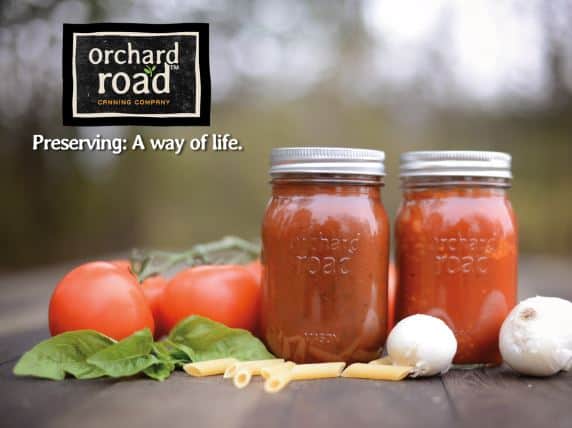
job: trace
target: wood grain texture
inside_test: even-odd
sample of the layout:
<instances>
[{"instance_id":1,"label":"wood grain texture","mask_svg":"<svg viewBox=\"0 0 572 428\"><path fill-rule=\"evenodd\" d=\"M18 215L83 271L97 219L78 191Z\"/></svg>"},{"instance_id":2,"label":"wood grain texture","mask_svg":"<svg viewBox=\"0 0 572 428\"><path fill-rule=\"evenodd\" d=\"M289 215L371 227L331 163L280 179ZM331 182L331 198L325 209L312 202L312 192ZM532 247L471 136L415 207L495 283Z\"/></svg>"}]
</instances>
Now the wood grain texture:
<instances>
[{"instance_id":1,"label":"wood grain texture","mask_svg":"<svg viewBox=\"0 0 572 428\"><path fill-rule=\"evenodd\" d=\"M385 426L406 427L415 426L420 420L427 428L452 426L456 421L439 378L398 382L378 382L349 379L336 379L294 382L281 392L273 395L264 393L262 379L256 378L245 390L237 390L230 381L220 377L192 378L180 372L175 373L169 380L161 383L141 378L117 381L109 380L82 381L70 380L58 382L29 379L16 379L10 373L11 365L0 366L0 377L3 391L12 391L3 398L0 409L6 422L5 427L73 427L92 428L104 426L131 426L155 428L165 425L172 427L187 427L191 426L240 428L257 427L335 427L372 426L384 421Z\"/></svg>"},{"instance_id":2,"label":"wood grain texture","mask_svg":"<svg viewBox=\"0 0 572 428\"><path fill-rule=\"evenodd\" d=\"M40 329L30 330L3 336L1 336L0 345L0 364L6 363L16 359L35 344L49 337L49 332L47 328L42 328Z\"/></svg>"},{"instance_id":3,"label":"wood grain texture","mask_svg":"<svg viewBox=\"0 0 572 428\"><path fill-rule=\"evenodd\" d=\"M413 380L398 382L373 381L354 379L337 379L325 381L294 382L286 392L292 397L291 407L287 419L282 421L282 426L295 428L300 426L317 427L354 427L375 426L398 427L415 427L422 421L424 427L445 427L454 424L455 418L447 400L445 391L438 378L433 379ZM261 402L256 413L249 415L251 420L255 420L258 427L268 426L268 422L272 420L272 408ZM289 399L285 395L284 400Z\"/></svg>"},{"instance_id":4,"label":"wood grain texture","mask_svg":"<svg viewBox=\"0 0 572 428\"><path fill-rule=\"evenodd\" d=\"M46 314L51 290L70 266L0 277L0 426L5 427L31 427L86 428L106 426L168 428L172 427L291 428L428 427L497 427L501 428L572 427L572 372L545 379L522 377L505 367L501 368L465 371L454 370L442 377L394 382L385 382L354 379L335 379L293 382L283 392L273 395L264 393L261 380L257 377L245 390L237 390L230 381L219 378L191 378L179 371L163 383L145 379L79 381L71 379L60 382L14 377L11 372L18 356L48 335ZM572 299L572 262L541 258L523 258L520 269L520 298L538 294L559 296Z\"/></svg>"},{"instance_id":5,"label":"wood grain texture","mask_svg":"<svg viewBox=\"0 0 572 428\"><path fill-rule=\"evenodd\" d=\"M28 378L16 378L12 373L14 362L11 361L0 365L0 390L1 394L0 407L0 412L2 416L1 427L42 427L47 426L61 414L65 414L71 409L75 408L113 385L116 381L110 380L95 380L87 382L62 381L58 382Z\"/></svg>"},{"instance_id":6,"label":"wood grain texture","mask_svg":"<svg viewBox=\"0 0 572 428\"><path fill-rule=\"evenodd\" d=\"M471 370L456 370L443 377L443 382L456 413L465 427L497 427L510 428L535 427L570 428L572 424L572 373L564 373L548 378L538 378L522 376L504 366L498 368Z\"/></svg>"}]
</instances>

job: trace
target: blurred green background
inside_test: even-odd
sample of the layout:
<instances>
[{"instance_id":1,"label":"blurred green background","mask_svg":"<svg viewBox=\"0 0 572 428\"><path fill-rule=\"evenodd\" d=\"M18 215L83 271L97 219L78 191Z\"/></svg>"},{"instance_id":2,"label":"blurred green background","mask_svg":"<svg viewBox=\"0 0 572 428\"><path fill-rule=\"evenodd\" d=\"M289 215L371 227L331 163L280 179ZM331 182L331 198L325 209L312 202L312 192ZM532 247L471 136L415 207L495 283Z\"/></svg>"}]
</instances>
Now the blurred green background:
<instances>
[{"instance_id":1,"label":"blurred green background","mask_svg":"<svg viewBox=\"0 0 572 428\"><path fill-rule=\"evenodd\" d=\"M386 209L393 216L399 202L398 157L402 151L422 149L485 149L505 151L513 154L514 185L511 196L520 222L521 252L572 257L572 3L568 1L491 1L465 2L456 0L270 1L223 0L185 1L10 1L2 1L0 35L0 187L3 203L0 212L0 271L10 271L82 258L97 258L133 247L176 249L229 234L255 239L269 194L268 157L272 146L321 145L374 148L386 151L388 175L384 192ZM61 23L102 22L211 22L212 127L208 128L71 128L61 126ZM130 137L139 132L147 137L196 137L208 132L232 133L246 149L239 153L133 153L129 154L32 152L32 134L41 132L47 137L78 136Z\"/></svg>"}]
</instances>

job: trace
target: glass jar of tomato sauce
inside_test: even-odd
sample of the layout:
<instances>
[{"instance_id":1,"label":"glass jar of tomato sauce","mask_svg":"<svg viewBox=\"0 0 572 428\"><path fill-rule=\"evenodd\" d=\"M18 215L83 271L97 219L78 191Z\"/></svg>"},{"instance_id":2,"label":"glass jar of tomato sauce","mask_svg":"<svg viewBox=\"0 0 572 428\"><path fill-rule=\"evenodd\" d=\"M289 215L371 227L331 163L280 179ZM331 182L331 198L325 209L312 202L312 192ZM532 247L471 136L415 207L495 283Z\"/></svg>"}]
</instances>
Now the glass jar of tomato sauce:
<instances>
[{"instance_id":1,"label":"glass jar of tomato sauce","mask_svg":"<svg viewBox=\"0 0 572 428\"><path fill-rule=\"evenodd\" d=\"M381 200L381 189L384 173L384 152L372 150L341 148L308 147L273 149L271 159L272 196L267 207L262 226L262 252L263 278L261 312L261 328L266 344L275 355L298 363L336 361L368 361L376 357L386 338L387 280L389 232L388 219Z\"/></svg>"},{"instance_id":2,"label":"glass jar of tomato sauce","mask_svg":"<svg viewBox=\"0 0 572 428\"><path fill-rule=\"evenodd\" d=\"M396 320L418 313L428 314L440 318L450 326L458 340L458 349L454 362L458 364L498 364L502 361L498 347L498 337L501 324L516 302L517 288L517 229L515 217L507 192L511 182L511 156L505 153L474 151L426 151L404 153L401 158L401 175L403 190L403 198L396 222L398 281L395 306Z\"/></svg>"}]
</instances>

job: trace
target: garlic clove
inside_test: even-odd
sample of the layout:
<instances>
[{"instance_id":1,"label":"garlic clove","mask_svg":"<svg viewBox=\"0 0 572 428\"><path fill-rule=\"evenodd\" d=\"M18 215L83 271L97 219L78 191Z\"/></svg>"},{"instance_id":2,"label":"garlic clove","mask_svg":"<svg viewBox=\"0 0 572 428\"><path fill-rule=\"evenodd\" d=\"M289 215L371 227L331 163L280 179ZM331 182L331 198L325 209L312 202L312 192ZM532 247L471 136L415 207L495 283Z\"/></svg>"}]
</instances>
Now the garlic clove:
<instances>
[{"instance_id":1,"label":"garlic clove","mask_svg":"<svg viewBox=\"0 0 572 428\"><path fill-rule=\"evenodd\" d=\"M566 300L558 298L537 296L523 301L511 311L502 325L499 337L499 347L504 360L513 369L523 374L538 376L547 376L552 375L562 370L570 370L572 366L572 303Z\"/></svg>"},{"instance_id":2,"label":"garlic clove","mask_svg":"<svg viewBox=\"0 0 572 428\"><path fill-rule=\"evenodd\" d=\"M395 325L390 334L387 341L387 350L393 364L413 367L411 377L429 376L447 372L451 366L457 347L457 342L452 331L443 321L438 318L427 315L417 314L405 318Z\"/></svg>"}]
</instances>

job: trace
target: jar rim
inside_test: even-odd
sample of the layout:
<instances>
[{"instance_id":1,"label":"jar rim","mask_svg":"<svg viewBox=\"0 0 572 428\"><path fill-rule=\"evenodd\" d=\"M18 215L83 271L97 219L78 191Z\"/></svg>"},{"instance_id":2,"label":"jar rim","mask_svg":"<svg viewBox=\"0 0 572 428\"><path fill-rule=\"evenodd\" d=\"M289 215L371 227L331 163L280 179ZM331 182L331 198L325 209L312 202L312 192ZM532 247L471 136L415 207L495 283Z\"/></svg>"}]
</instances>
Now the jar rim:
<instances>
[{"instance_id":1,"label":"jar rim","mask_svg":"<svg viewBox=\"0 0 572 428\"><path fill-rule=\"evenodd\" d=\"M508 178L484 176L462 176L448 175L446 176L411 176L401 177L401 187L405 190L410 190L433 188L457 188L480 187L507 189L511 187L511 180Z\"/></svg>"},{"instance_id":2,"label":"jar rim","mask_svg":"<svg viewBox=\"0 0 572 428\"><path fill-rule=\"evenodd\" d=\"M384 177L364 174L351 174L329 173L295 173L279 173L271 175L270 184L310 184L333 185L351 185L384 186Z\"/></svg>"}]
</instances>

